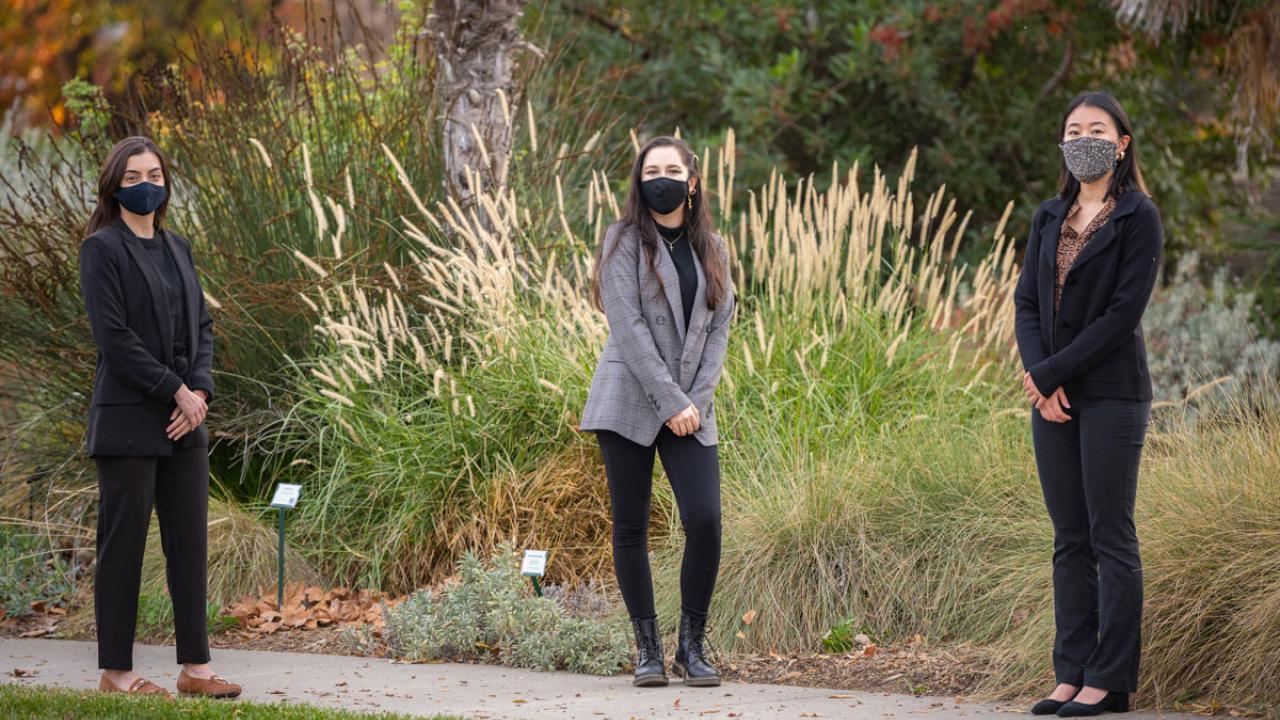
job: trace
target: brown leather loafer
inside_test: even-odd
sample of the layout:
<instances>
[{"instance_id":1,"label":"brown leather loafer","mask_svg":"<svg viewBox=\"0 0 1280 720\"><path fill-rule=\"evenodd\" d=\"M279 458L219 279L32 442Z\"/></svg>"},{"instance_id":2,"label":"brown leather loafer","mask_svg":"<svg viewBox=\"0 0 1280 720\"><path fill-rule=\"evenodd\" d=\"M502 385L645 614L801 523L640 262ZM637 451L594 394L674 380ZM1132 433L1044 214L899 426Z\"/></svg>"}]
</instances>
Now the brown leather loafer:
<instances>
[{"instance_id":1,"label":"brown leather loafer","mask_svg":"<svg viewBox=\"0 0 1280 720\"><path fill-rule=\"evenodd\" d=\"M179 675L176 686L178 691L183 695L200 696L214 698L231 698L238 697L242 691L241 686L231 683L216 675L211 678L197 678L187 675L183 670Z\"/></svg>"},{"instance_id":2,"label":"brown leather loafer","mask_svg":"<svg viewBox=\"0 0 1280 720\"><path fill-rule=\"evenodd\" d=\"M145 695L156 695L164 697L169 700L173 700L173 696L168 691L145 679L146 678L137 677L127 690L122 690L105 677L100 677L99 690L102 692L120 692L128 694Z\"/></svg>"}]
</instances>

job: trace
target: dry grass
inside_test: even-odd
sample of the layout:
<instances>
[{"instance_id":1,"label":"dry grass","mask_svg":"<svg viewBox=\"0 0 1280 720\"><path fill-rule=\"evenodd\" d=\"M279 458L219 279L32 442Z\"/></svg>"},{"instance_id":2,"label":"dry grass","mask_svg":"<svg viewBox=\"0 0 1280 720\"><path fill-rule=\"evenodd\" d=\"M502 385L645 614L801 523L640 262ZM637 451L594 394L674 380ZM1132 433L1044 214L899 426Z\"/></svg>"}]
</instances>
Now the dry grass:
<instances>
[{"instance_id":1,"label":"dry grass","mask_svg":"<svg viewBox=\"0 0 1280 720\"><path fill-rule=\"evenodd\" d=\"M554 548L546 579L550 583L574 585L592 580L612 578L613 572L610 538L611 525L608 493L598 449L591 443L573 443L529 473L510 471L497 473L478 491L475 503L447 508L440 530L446 536L442 542L455 557L470 549L492 555L504 541L513 541L518 548ZM656 502L650 527L659 537L666 532L667 512Z\"/></svg>"}]
</instances>

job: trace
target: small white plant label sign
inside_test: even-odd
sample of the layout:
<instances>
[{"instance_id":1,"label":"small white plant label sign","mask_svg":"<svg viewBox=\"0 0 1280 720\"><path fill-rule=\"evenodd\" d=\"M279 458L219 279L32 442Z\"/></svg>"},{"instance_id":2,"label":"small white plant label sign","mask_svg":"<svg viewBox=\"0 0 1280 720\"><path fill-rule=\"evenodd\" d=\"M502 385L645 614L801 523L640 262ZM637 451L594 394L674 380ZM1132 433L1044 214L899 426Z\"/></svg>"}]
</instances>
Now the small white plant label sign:
<instances>
[{"instance_id":1,"label":"small white plant label sign","mask_svg":"<svg viewBox=\"0 0 1280 720\"><path fill-rule=\"evenodd\" d=\"M541 577L544 573L547 555L547 551L543 550L526 550L523 556L523 560L521 570L523 576Z\"/></svg>"},{"instance_id":2,"label":"small white plant label sign","mask_svg":"<svg viewBox=\"0 0 1280 720\"><path fill-rule=\"evenodd\" d=\"M296 506L300 493L301 485L295 484L281 483L277 485L275 493L271 503L271 507L282 508L292 508Z\"/></svg>"}]
</instances>

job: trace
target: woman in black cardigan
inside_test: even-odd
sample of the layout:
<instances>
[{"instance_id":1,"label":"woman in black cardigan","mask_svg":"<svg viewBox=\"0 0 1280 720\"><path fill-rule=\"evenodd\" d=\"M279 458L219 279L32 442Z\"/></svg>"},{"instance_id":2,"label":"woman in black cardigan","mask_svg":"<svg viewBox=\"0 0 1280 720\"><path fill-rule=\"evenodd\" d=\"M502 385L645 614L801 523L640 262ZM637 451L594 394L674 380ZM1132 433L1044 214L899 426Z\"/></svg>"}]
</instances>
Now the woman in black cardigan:
<instances>
[{"instance_id":1,"label":"woman in black cardigan","mask_svg":"<svg viewBox=\"0 0 1280 720\"><path fill-rule=\"evenodd\" d=\"M1070 103L1062 123L1063 170L1060 195L1043 203L1035 214L1015 298L1017 342L1025 371L1021 383L1032 404L1032 433L1041 485L1054 530L1053 572L1056 633L1053 661L1058 688L1032 709L1032 713L1076 716L1125 711L1137 686L1143 590L1142 569L1133 515L1140 457L1149 420L1152 391L1140 321L1156 281L1162 254L1162 229L1158 210L1145 192L1130 121L1116 99L1104 92L1082 93Z\"/></svg>"},{"instance_id":2,"label":"woman in black cardigan","mask_svg":"<svg viewBox=\"0 0 1280 720\"><path fill-rule=\"evenodd\" d=\"M186 240L163 227L171 180L160 150L146 137L130 137L115 145L105 161L98 182L98 204L87 225L80 253L81 288L98 356L86 437L88 453L94 458L98 473L97 555L94 580L95 614L99 649L100 691L169 696L168 692L132 672L132 656L143 555L153 504L157 512L175 621L178 663L183 664L176 686L181 693L234 698L241 688L218 677L210 670L206 622L208 435L203 421L212 395L212 324L196 274L191 248Z\"/></svg>"}]
</instances>

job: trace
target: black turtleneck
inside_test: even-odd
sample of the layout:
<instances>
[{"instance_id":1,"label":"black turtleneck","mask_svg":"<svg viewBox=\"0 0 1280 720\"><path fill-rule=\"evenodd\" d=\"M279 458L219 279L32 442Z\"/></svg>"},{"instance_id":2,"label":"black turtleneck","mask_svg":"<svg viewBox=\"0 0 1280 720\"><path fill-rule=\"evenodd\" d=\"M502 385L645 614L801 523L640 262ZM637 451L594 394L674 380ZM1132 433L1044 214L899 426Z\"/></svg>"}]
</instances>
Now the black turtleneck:
<instances>
[{"instance_id":1,"label":"black turtleneck","mask_svg":"<svg viewBox=\"0 0 1280 720\"><path fill-rule=\"evenodd\" d=\"M125 225L133 239L144 248L146 256L151 260L162 284L162 292L166 294L169 311L169 321L172 329L174 361L173 369L185 380L190 361L188 354L189 341L185 316L185 286L170 244L165 241L160 231L150 238L143 238L136 235Z\"/></svg>"},{"instance_id":2,"label":"black turtleneck","mask_svg":"<svg viewBox=\"0 0 1280 720\"><path fill-rule=\"evenodd\" d=\"M687 235L687 227L683 225L675 228L668 228L656 223L655 224L662 239L661 243L673 261L678 275L683 308L684 324L687 333L692 310L695 300L698 281L691 243Z\"/></svg>"}]
</instances>

